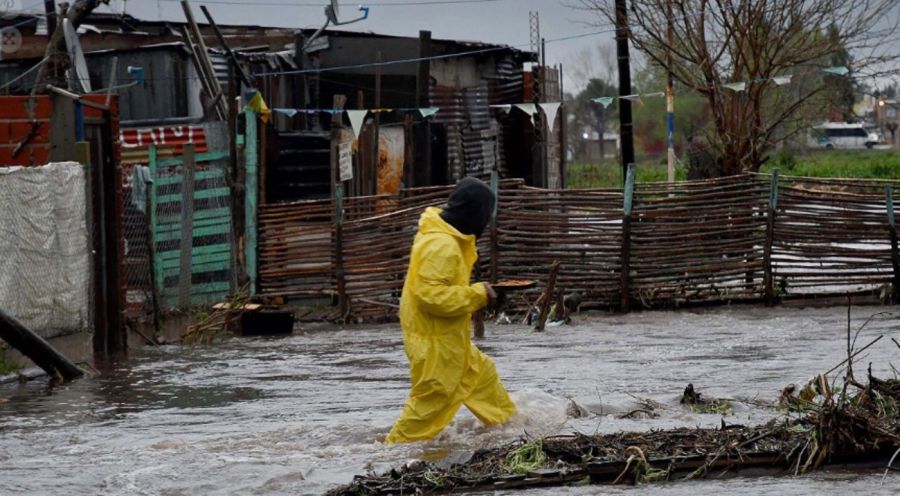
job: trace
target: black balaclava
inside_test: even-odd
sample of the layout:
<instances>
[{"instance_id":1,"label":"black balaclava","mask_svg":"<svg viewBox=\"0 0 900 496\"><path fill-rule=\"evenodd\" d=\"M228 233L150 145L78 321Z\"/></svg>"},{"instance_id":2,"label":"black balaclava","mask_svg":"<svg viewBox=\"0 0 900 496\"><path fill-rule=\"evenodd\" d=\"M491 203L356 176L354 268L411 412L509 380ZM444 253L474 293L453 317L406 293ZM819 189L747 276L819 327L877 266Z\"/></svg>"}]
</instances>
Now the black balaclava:
<instances>
[{"instance_id":1,"label":"black balaclava","mask_svg":"<svg viewBox=\"0 0 900 496\"><path fill-rule=\"evenodd\" d=\"M449 197L447 206L441 214L441 218L463 234L480 237L490 220L494 206L495 198L493 193L489 187L479 179L471 177L467 177L459 181Z\"/></svg>"}]
</instances>

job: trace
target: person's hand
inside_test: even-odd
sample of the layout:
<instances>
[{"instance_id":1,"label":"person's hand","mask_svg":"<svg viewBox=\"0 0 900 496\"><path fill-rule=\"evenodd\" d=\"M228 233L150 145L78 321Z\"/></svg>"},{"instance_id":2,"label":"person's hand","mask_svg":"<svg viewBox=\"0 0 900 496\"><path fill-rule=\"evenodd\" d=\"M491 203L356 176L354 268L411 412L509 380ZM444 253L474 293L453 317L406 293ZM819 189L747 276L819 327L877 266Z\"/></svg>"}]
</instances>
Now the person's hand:
<instances>
[{"instance_id":1,"label":"person's hand","mask_svg":"<svg viewBox=\"0 0 900 496\"><path fill-rule=\"evenodd\" d=\"M506 301L506 294L502 289L491 286L489 283L485 282L484 284L488 294L489 299L488 303L488 307L494 309L500 308Z\"/></svg>"}]
</instances>

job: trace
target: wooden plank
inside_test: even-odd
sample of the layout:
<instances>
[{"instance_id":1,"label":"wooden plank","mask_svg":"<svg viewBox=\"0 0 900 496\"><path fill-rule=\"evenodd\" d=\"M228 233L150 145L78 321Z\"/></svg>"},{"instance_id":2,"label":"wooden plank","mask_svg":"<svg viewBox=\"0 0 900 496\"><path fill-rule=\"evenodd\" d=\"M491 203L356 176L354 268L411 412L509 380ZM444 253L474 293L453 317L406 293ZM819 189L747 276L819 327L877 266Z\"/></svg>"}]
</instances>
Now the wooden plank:
<instances>
[{"instance_id":1,"label":"wooden plank","mask_svg":"<svg viewBox=\"0 0 900 496\"><path fill-rule=\"evenodd\" d=\"M892 283L893 287L892 298L892 303L897 303L900 299L900 252L898 252L898 242L895 218L893 191L892 185L885 185L885 199L891 248L891 258L893 273Z\"/></svg>"},{"instance_id":2,"label":"wooden plank","mask_svg":"<svg viewBox=\"0 0 900 496\"><path fill-rule=\"evenodd\" d=\"M211 217L205 218L198 218L197 214L195 213L193 225L194 223L195 232L198 227L205 227L216 226L222 224L230 225L230 218L226 216ZM162 233L174 230L180 230L181 223L181 219L179 218L171 222L162 223L158 227L158 232Z\"/></svg>"},{"instance_id":3,"label":"wooden plank","mask_svg":"<svg viewBox=\"0 0 900 496\"><path fill-rule=\"evenodd\" d=\"M193 217L194 221L206 219L226 219L230 218L230 212L228 207L221 207L217 208L195 211ZM160 224L169 224L176 223L180 224L182 218L180 214L174 214L172 215L160 216Z\"/></svg>"},{"instance_id":4,"label":"wooden plank","mask_svg":"<svg viewBox=\"0 0 900 496\"><path fill-rule=\"evenodd\" d=\"M212 245L195 247L191 250L191 257L201 257L207 255L219 254L224 253L229 253L231 246L228 244L216 244ZM163 261L171 259L180 259L181 250L160 251L157 256Z\"/></svg>"},{"instance_id":5,"label":"wooden plank","mask_svg":"<svg viewBox=\"0 0 900 496\"><path fill-rule=\"evenodd\" d=\"M498 262L499 256L498 233L498 224L497 220L499 209L499 174L496 169L491 172L490 184L495 200L494 207L492 211L490 229L490 256L489 265L490 269L489 278L489 282L494 285L498 280Z\"/></svg>"},{"instance_id":6,"label":"wooden plank","mask_svg":"<svg viewBox=\"0 0 900 496\"><path fill-rule=\"evenodd\" d=\"M195 163L218 161L228 159L229 155L227 150L217 150L215 151L211 151L195 154L194 159ZM158 165L160 168L169 167L173 167L181 165L185 162L183 157L174 157L169 159L160 160Z\"/></svg>"},{"instance_id":7,"label":"wooden plank","mask_svg":"<svg viewBox=\"0 0 900 496\"><path fill-rule=\"evenodd\" d=\"M777 208L779 172L776 168L772 173L770 189L770 196L767 213L767 219L766 236L763 259L764 277L764 297L766 305L770 307L774 305L774 280L772 272L772 252L775 234L775 220Z\"/></svg>"},{"instance_id":8,"label":"wooden plank","mask_svg":"<svg viewBox=\"0 0 900 496\"><path fill-rule=\"evenodd\" d=\"M245 243L244 247L245 255L245 271L249 280L249 289L250 295L255 295L258 275L258 218L259 202L258 198L259 186L258 170L259 162L258 123L258 115L248 107L245 111L246 128L245 161Z\"/></svg>"},{"instance_id":9,"label":"wooden plank","mask_svg":"<svg viewBox=\"0 0 900 496\"><path fill-rule=\"evenodd\" d=\"M195 238L204 236L221 235L230 233L231 227L230 222L226 221L219 221L214 224L208 226L202 227L195 226L193 230L193 237ZM180 239L181 225L172 223L164 226L155 238L157 242L162 242Z\"/></svg>"},{"instance_id":10,"label":"wooden plank","mask_svg":"<svg viewBox=\"0 0 900 496\"><path fill-rule=\"evenodd\" d=\"M332 196L335 212L334 234L335 274L338 297L338 305L340 314L343 318L349 312L349 303L347 299L345 273L344 269L343 238L344 194L343 183L340 179L339 161L342 132L342 112L335 112L332 117L331 128L331 149ZM333 109L343 109L347 100L344 95L335 95L333 99Z\"/></svg>"},{"instance_id":11,"label":"wooden plank","mask_svg":"<svg viewBox=\"0 0 900 496\"><path fill-rule=\"evenodd\" d=\"M232 196L229 188L225 187L214 188L198 190L193 192L193 200L199 200L226 197ZM157 198L159 203L172 203L182 201L186 201L189 197L183 193L172 194L161 195ZM189 182L192 190L195 185L194 177L191 177Z\"/></svg>"},{"instance_id":12,"label":"wooden plank","mask_svg":"<svg viewBox=\"0 0 900 496\"><path fill-rule=\"evenodd\" d=\"M549 315L550 305L554 298L556 282L560 266L560 261L554 261L548 277L548 281L541 301L539 317L534 329L539 332L544 330L546 321ZM560 308L556 312L561 312L564 310Z\"/></svg>"},{"instance_id":13,"label":"wooden plank","mask_svg":"<svg viewBox=\"0 0 900 496\"><path fill-rule=\"evenodd\" d=\"M150 213L151 232L154 236L152 245L156 246L156 235L159 231L158 201L157 188L154 181L149 191L151 208ZM151 179L155 181L158 176L159 167L158 164L158 148L154 145L150 145L148 152L148 162L150 170ZM164 275L160 263L155 263L155 270L153 275L157 294L161 295L164 288Z\"/></svg>"},{"instance_id":14,"label":"wooden plank","mask_svg":"<svg viewBox=\"0 0 900 496\"><path fill-rule=\"evenodd\" d=\"M621 250L621 278L620 291L621 295L620 300L621 311L626 312L630 311L630 271L631 241L631 217L633 205L633 201L635 178L634 164L629 164L628 166L623 195L622 241Z\"/></svg>"},{"instance_id":15,"label":"wooden plank","mask_svg":"<svg viewBox=\"0 0 900 496\"><path fill-rule=\"evenodd\" d=\"M195 174L195 181L199 181L211 179L224 179L224 172L218 168L212 168L214 169L198 171ZM174 174L172 175L165 175L153 181L160 186L165 186L182 183L182 174Z\"/></svg>"},{"instance_id":16,"label":"wooden plank","mask_svg":"<svg viewBox=\"0 0 900 496\"><path fill-rule=\"evenodd\" d=\"M191 303L192 272L193 230L194 197L199 193L194 191L195 184L194 179L194 147L192 143L184 146L184 155L183 176L181 198L181 214L183 219L180 240L180 261L179 282L178 286L179 304L180 308L187 308ZM163 198L174 195L160 195L159 203L164 202Z\"/></svg>"},{"instance_id":17,"label":"wooden plank","mask_svg":"<svg viewBox=\"0 0 900 496\"><path fill-rule=\"evenodd\" d=\"M227 258L223 258L220 256L216 256L217 260L213 258L208 259L206 262L200 261L194 262L191 269L193 274L226 271L230 268L230 260ZM180 268L176 261L171 261L163 264L163 271L165 276L168 277L178 275Z\"/></svg>"},{"instance_id":18,"label":"wooden plank","mask_svg":"<svg viewBox=\"0 0 900 496\"><path fill-rule=\"evenodd\" d=\"M218 294L227 294L230 290L230 283L226 281L222 282L216 282L196 284L192 287L192 294L195 295L207 293Z\"/></svg>"},{"instance_id":19,"label":"wooden plank","mask_svg":"<svg viewBox=\"0 0 900 496\"><path fill-rule=\"evenodd\" d=\"M67 97L54 93L49 96L53 104L49 133L50 139L53 145L50 150L50 160L55 162L72 161L77 159L75 151L76 136L75 121L75 106L73 101Z\"/></svg>"},{"instance_id":20,"label":"wooden plank","mask_svg":"<svg viewBox=\"0 0 900 496\"><path fill-rule=\"evenodd\" d=\"M228 259L226 250L219 253L211 253L192 257L193 267L197 267L203 265L214 265L220 262L229 260ZM179 259L174 257L170 258L167 258L161 261L164 268L169 269L179 267ZM223 269L215 269L218 270L225 270Z\"/></svg>"},{"instance_id":21,"label":"wooden plank","mask_svg":"<svg viewBox=\"0 0 900 496\"><path fill-rule=\"evenodd\" d=\"M69 380L81 377L85 373L64 355L51 346L41 337L26 327L13 316L0 309L0 337L11 346L16 349L45 371L53 378L59 377L65 380Z\"/></svg>"}]
</instances>

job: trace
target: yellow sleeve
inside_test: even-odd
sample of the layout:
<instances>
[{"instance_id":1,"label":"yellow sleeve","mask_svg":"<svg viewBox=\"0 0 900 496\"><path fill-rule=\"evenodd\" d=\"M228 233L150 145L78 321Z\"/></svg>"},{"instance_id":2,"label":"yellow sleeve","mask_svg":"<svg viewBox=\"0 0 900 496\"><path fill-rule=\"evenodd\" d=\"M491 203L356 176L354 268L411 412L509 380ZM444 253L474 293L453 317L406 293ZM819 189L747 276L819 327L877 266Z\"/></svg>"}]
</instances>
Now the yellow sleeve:
<instances>
[{"instance_id":1,"label":"yellow sleeve","mask_svg":"<svg viewBox=\"0 0 900 496\"><path fill-rule=\"evenodd\" d=\"M434 236L424 240L419 248L417 270L413 292L425 311L438 317L455 317L473 313L487 304L487 292L483 283L460 285L452 283L459 280L469 280L470 274L460 274L466 271L459 248L454 240L440 236Z\"/></svg>"}]
</instances>

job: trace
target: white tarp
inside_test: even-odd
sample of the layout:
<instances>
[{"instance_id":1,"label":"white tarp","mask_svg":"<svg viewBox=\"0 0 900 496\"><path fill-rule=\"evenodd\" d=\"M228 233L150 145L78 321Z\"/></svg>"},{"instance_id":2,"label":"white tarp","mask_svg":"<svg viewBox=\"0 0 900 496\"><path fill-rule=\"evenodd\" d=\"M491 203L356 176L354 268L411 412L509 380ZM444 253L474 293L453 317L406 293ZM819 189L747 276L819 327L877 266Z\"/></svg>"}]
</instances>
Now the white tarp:
<instances>
[{"instance_id":1,"label":"white tarp","mask_svg":"<svg viewBox=\"0 0 900 496\"><path fill-rule=\"evenodd\" d=\"M86 215L85 169L79 164L72 162L54 163L39 167L0 167L0 307L42 336L48 337L71 331L81 331L89 327L90 279L90 259Z\"/></svg>"}]
</instances>

